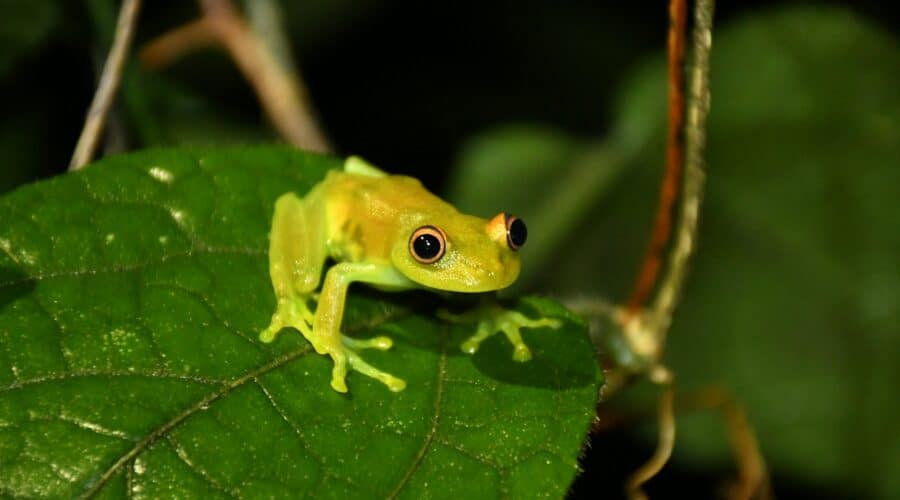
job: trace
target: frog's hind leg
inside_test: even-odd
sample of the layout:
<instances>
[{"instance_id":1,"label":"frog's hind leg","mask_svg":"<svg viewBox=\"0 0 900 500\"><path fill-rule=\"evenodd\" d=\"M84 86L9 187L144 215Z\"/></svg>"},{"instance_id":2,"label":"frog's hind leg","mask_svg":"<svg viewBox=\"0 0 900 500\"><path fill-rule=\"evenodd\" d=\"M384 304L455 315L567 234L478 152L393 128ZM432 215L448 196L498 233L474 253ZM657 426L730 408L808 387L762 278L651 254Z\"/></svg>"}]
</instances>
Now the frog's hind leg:
<instances>
[{"instance_id":1,"label":"frog's hind leg","mask_svg":"<svg viewBox=\"0 0 900 500\"><path fill-rule=\"evenodd\" d=\"M318 352L323 353L324 349L313 341L312 327L314 314L310 304L316 297L314 291L320 280L327 253L324 230L324 216L314 192L302 199L291 193L284 194L276 201L270 238L269 257L271 281L276 295L277 307L269 326L259 334L262 342L271 342L282 328L293 327L300 331L313 345Z\"/></svg>"}]
</instances>

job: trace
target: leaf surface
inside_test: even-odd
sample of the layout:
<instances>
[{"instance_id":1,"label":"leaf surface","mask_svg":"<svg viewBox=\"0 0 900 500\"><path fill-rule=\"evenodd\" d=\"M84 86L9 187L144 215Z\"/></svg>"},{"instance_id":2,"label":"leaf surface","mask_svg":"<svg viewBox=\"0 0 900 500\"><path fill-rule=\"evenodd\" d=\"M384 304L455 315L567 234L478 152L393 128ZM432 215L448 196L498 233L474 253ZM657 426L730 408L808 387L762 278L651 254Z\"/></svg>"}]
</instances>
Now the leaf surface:
<instances>
[{"instance_id":1,"label":"leaf surface","mask_svg":"<svg viewBox=\"0 0 900 500\"><path fill-rule=\"evenodd\" d=\"M562 496L576 473L576 460L590 421L601 377L583 325L554 302L525 298L517 306L534 317L538 312L568 319L560 330L541 329L523 332L536 355L531 364L514 363L506 339L491 338L474 357L462 354L457 346L472 327L446 325L434 319L431 301L408 294L380 295L352 287L343 330L354 336L390 335L396 342L391 351L366 353L369 362L408 380L408 389L395 395L367 377L350 374L348 396L329 388L331 360L315 354L299 333L286 331L270 346L256 340L275 307L266 257L267 236L274 200L288 189L303 194L341 161L280 148L263 147L215 151L152 150L104 160L82 171L22 188L0 198L0 492L5 496L185 497L278 496L373 497Z\"/></svg>"}]
</instances>

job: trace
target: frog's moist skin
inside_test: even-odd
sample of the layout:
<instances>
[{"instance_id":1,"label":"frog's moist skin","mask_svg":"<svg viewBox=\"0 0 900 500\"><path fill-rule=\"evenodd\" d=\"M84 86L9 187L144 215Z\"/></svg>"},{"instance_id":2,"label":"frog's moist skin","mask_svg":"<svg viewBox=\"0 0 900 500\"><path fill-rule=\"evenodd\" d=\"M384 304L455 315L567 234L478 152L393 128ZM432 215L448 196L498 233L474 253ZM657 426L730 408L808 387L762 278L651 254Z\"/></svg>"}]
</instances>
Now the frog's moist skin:
<instances>
[{"instance_id":1,"label":"frog's moist skin","mask_svg":"<svg viewBox=\"0 0 900 500\"><path fill-rule=\"evenodd\" d=\"M345 379L348 367L382 382L392 391L404 390L405 382L366 363L356 351L367 348L389 349L393 342L385 336L362 341L342 336L340 329L348 285L357 281L385 290L425 289L469 293L499 290L513 284L520 271L519 249L527 235L523 221L502 212L490 221L458 212L456 208L427 191L416 178L387 175L356 157L350 157L342 171L332 171L303 198L287 192L276 201L269 247L270 273L278 305L270 325L259 335L262 342L271 342L284 326L299 330L319 354L328 354L334 361L331 385L338 392L347 392ZM520 337L520 327L559 326L556 319L530 319L516 312L489 305L461 315L443 315L447 320L479 323L475 334L461 346L465 352L474 353L483 340L502 330L514 345L514 360L527 361L532 355ZM318 295L317 291L327 259L337 262L326 273Z\"/></svg>"}]
</instances>

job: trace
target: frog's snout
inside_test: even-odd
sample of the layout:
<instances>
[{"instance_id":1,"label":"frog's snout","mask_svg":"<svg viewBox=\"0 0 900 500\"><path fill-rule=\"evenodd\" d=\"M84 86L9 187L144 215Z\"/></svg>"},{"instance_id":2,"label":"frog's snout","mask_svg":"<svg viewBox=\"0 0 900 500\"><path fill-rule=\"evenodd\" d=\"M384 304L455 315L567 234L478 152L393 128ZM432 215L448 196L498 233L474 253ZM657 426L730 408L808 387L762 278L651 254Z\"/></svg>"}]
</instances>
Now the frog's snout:
<instances>
[{"instance_id":1,"label":"frog's snout","mask_svg":"<svg viewBox=\"0 0 900 500\"><path fill-rule=\"evenodd\" d=\"M476 266L474 266L474 280L483 286L487 285L492 289L499 289L504 288L510 285L517 279L520 267L519 265L518 256L504 249L498 248L497 253L491 258L486 258L480 259Z\"/></svg>"}]
</instances>

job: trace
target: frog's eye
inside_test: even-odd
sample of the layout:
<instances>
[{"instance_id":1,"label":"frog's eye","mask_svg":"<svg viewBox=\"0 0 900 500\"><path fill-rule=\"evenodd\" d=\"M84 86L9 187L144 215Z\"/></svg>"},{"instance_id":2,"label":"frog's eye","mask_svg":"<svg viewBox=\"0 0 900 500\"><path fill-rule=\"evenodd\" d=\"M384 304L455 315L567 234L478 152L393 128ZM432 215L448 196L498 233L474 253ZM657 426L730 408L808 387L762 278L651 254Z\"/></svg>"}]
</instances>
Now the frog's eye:
<instances>
[{"instance_id":1,"label":"frog's eye","mask_svg":"<svg viewBox=\"0 0 900 500\"><path fill-rule=\"evenodd\" d=\"M517 250L524 245L527 239L527 228L523 220L514 216L506 216L507 243L512 250Z\"/></svg>"},{"instance_id":2,"label":"frog's eye","mask_svg":"<svg viewBox=\"0 0 900 500\"><path fill-rule=\"evenodd\" d=\"M425 264L431 264L441 259L445 253L446 245L446 236L442 230L434 226L421 226L413 232L409 242L409 247L411 255L419 262Z\"/></svg>"}]
</instances>

